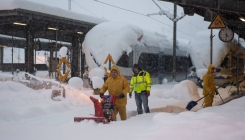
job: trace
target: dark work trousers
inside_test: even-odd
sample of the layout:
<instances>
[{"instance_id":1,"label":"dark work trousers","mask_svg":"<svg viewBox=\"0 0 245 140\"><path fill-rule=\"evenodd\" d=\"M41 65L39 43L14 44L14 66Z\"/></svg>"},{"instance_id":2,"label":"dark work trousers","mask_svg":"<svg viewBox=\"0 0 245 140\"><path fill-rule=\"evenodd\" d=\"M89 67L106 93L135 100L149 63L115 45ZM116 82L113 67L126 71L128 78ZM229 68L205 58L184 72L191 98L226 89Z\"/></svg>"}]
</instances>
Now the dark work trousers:
<instances>
[{"instance_id":1,"label":"dark work trousers","mask_svg":"<svg viewBox=\"0 0 245 140\"><path fill-rule=\"evenodd\" d=\"M135 93L135 98L137 109L138 114L142 114L143 113L142 106L142 102L143 104L143 105L145 113L150 113L149 107L148 104L148 98L145 91L140 93Z\"/></svg>"}]
</instances>

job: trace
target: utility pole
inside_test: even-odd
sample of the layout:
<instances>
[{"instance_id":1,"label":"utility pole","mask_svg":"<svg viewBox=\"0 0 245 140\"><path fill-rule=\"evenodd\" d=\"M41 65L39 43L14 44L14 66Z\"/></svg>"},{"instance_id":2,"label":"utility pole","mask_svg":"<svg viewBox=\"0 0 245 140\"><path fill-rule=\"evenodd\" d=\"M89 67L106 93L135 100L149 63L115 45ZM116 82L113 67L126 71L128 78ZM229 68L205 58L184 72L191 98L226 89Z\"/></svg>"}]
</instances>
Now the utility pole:
<instances>
[{"instance_id":1,"label":"utility pole","mask_svg":"<svg viewBox=\"0 0 245 140\"><path fill-rule=\"evenodd\" d=\"M239 93L239 48L240 42L239 37L240 39L239 33L238 31L238 40L236 54L237 55L236 58L237 58L236 61L236 82L237 92L238 98L240 96Z\"/></svg>"},{"instance_id":2,"label":"utility pole","mask_svg":"<svg viewBox=\"0 0 245 140\"><path fill-rule=\"evenodd\" d=\"M68 0L68 10L72 11L71 10L71 0Z\"/></svg>"},{"instance_id":3,"label":"utility pole","mask_svg":"<svg viewBox=\"0 0 245 140\"><path fill-rule=\"evenodd\" d=\"M11 69L12 75L14 75L13 68L13 51L14 41L13 34L12 37L12 60Z\"/></svg>"},{"instance_id":4,"label":"utility pole","mask_svg":"<svg viewBox=\"0 0 245 140\"><path fill-rule=\"evenodd\" d=\"M173 22L173 82L175 80L176 74L176 31L177 25L176 27L177 21L175 20ZM177 6L174 2L174 20L175 18L176 20L177 10Z\"/></svg>"},{"instance_id":5,"label":"utility pole","mask_svg":"<svg viewBox=\"0 0 245 140\"><path fill-rule=\"evenodd\" d=\"M159 7L160 11L161 12L150 14L148 14L148 16L153 15L166 15L169 19L173 21L173 71L172 69L173 75L173 81L175 80L176 76L176 47L177 49L176 44L176 36L177 32L176 34L177 27L176 25L178 20L182 19L182 18L186 16L184 15L183 15L179 17L177 17L177 4L174 3L174 13L173 17L171 16L167 13L153 0L152 1Z\"/></svg>"}]
</instances>

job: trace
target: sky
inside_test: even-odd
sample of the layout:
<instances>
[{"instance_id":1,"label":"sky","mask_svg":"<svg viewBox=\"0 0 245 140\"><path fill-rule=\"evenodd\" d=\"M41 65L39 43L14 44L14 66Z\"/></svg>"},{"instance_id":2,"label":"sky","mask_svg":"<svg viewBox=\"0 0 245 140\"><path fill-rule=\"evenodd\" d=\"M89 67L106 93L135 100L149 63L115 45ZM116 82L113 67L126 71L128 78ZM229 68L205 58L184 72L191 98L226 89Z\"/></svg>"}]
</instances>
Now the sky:
<instances>
[{"instance_id":1,"label":"sky","mask_svg":"<svg viewBox=\"0 0 245 140\"><path fill-rule=\"evenodd\" d=\"M160 10L156 4L151 0L122 0L124 1L118 0L71 0L71 11L82 14L84 14L112 21L127 22L143 28L144 29L160 33L161 34L166 34L172 37L173 33L173 22L163 15L158 15L146 16L149 14L158 13ZM198 31L202 30L207 29L210 23L203 20L203 17L195 14L194 16L186 16L182 19L177 22L177 38L189 39ZM28 0L30 1L54 7L62 8L63 9L68 10L68 0L44 0L40 1L34 0ZM173 4L168 2L156 1L161 8L170 14L174 13L173 12ZM180 6L177 11L179 17L183 12L183 10ZM0 0L1 2L6 0Z\"/></svg>"}]
</instances>

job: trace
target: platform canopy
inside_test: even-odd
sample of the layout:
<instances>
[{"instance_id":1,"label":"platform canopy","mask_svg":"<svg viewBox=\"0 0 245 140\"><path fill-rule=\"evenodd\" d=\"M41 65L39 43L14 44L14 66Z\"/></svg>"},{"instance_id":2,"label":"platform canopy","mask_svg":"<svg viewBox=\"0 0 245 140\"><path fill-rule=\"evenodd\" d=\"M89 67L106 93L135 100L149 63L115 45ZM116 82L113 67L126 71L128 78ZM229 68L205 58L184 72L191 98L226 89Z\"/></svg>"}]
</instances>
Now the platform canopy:
<instances>
[{"instance_id":1,"label":"platform canopy","mask_svg":"<svg viewBox=\"0 0 245 140\"><path fill-rule=\"evenodd\" d=\"M171 2L183 7L184 13L190 16L194 15L194 13L195 13L203 17L204 17L204 21L209 21L211 22L218 12L223 17L224 21L230 29L231 29L237 34L239 34L240 38L241 38L245 39L245 0L159 0L162 1Z\"/></svg>"},{"instance_id":2,"label":"platform canopy","mask_svg":"<svg viewBox=\"0 0 245 140\"><path fill-rule=\"evenodd\" d=\"M90 16L79 13L76 13L71 11L45 5L23 0L6 1L2 0L4 1L0 1L0 34L4 35L17 37L26 39L26 33L27 29L33 32L35 38L41 38L51 40L58 40L58 41L71 43L73 35L77 35L83 37L84 37L89 30L96 25L105 21L106 20ZM0 44L1 46L6 44Z\"/></svg>"}]
</instances>

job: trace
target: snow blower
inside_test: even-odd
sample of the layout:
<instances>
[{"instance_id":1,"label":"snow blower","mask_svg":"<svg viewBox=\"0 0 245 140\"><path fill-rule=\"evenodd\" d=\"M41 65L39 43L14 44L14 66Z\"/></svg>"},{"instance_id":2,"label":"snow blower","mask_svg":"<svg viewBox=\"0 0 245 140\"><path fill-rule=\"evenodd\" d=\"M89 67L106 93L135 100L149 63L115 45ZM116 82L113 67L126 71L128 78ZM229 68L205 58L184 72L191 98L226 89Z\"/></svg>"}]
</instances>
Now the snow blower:
<instances>
[{"instance_id":1,"label":"snow blower","mask_svg":"<svg viewBox=\"0 0 245 140\"><path fill-rule=\"evenodd\" d=\"M103 122L103 124L108 124L111 120L112 122L112 117L114 109L116 98L116 96L115 96L106 95L101 98L103 99L96 99L91 96L90 97L90 98L94 104L95 112L95 117L74 117L74 122L79 122L85 120L93 120L97 123Z\"/></svg>"},{"instance_id":2,"label":"snow blower","mask_svg":"<svg viewBox=\"0 0 245 140\"><path fill-rule=\"evenodd\" d=\"M190 110L198 104L196 103L210 94L208 94L204 96L196 101L191 101L187 104L186 109L190 111ZM220 87L225 88L226 88L226 86L230 84L230 82L226 82L228 83L225 83L216 89L219 89ZM217 93L220 97L223 102L224 102L220 94L218 93Z\"/></svg>"}]
</instances>

